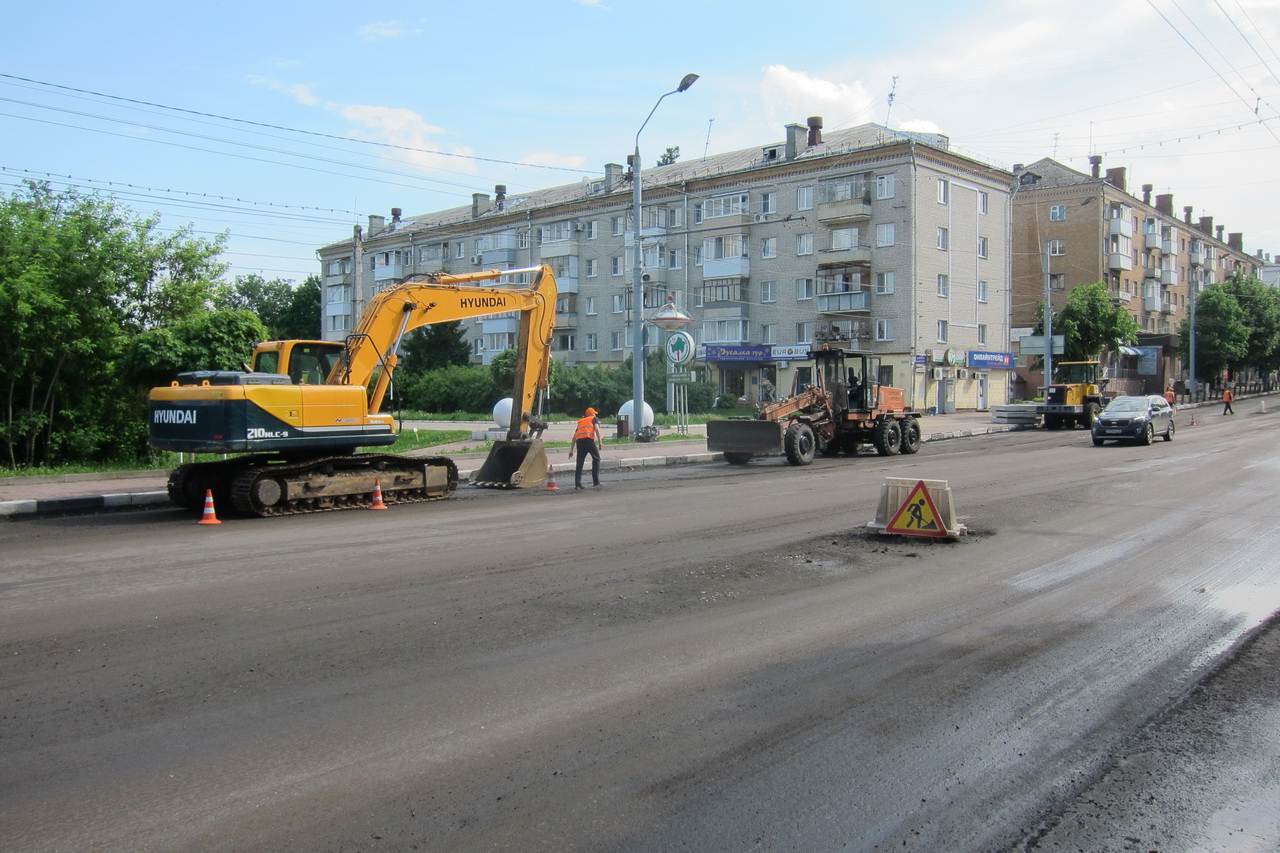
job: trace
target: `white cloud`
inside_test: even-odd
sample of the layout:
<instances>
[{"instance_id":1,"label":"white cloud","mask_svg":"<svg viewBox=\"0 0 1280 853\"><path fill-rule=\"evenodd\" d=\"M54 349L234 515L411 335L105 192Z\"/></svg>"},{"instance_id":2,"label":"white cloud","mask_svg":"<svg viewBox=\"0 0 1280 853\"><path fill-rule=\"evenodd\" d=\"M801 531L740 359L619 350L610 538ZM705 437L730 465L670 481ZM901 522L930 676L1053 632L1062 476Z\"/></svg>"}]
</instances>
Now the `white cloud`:
<instances>
[{"instance_id":1,"label":"white cloud","mask_svg":"<svg viewBox=\"0 0 1280 853\"><path fill-rule=\"evenodd\" d=\"M576 3L582 6L606 10L610 8L599 0L575 0Z\"/></svg>"},{"instance_id":2,"label":"white cloud","mask_svg":"<svg viewBox=\"0 0 1280 853\"><path fill-rule=\"evenodd\" d=\"M523 155L518 158L519 162L543 165L576 168L581 168L587 162L585 156L577 154L563 154L546 151L535 151Z\"/></svg>"},{"instance_id":3,"label":"white cloud","mask_svg":"<svg viewBox=\"0 0 1280 853\"><path fill-rule=\"evenodd\" d=\"M836 122L841 124L856 123L870 120L872 100L861 81L844 82L820 77L779 64L766 67L760 82L760 92L765 105L774 123L800 121L809 115L823 115L829 119L828 126L834 127Z\"/></svg>"},{"instance_id":4,"label":"white cloud","mask_svg":"<svg viewBox=\"0 0 1280 853\"><path fill-rule=\"evenodd\" d=\"M247 79L252 85L269 89L289 96L299 103L305 106L315 106L321 101L314 93L308 84L289 84L277 80L256 75L249 75Z\"/></svg>"},{"instance_id":5,"label":"white cloud","mask_svg":"<svg viewBox=\"0 0 1280 853\"><path fill-rule=\"evenodd\" d=\"M897 126L902 130L921 133L942 133L942 128L936 123L932 121L919 119L913 119L901 123Z\"/></svg>"},{"instance_id":6,"label":"white cloud","mask_svg":"<svg viewBox=\"0 0 1280 853\"><path fill-rule=\"evenodd\" d=\"M398 20L386 20L366 24L360 27L357 34L364 41L369 42L420 35L423 31L419 27L404 23Z\"/></svg>"}]
</instances>

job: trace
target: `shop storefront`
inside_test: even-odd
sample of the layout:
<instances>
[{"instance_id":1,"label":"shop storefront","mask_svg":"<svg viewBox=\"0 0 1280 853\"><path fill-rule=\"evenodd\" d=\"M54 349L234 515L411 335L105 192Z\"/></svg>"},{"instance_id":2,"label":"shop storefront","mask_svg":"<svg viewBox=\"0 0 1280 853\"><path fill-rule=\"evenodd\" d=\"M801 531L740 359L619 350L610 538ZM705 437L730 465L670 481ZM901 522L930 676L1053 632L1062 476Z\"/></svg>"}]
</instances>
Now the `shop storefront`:
<instances>
[{"instance_id":1,"label":"shop storefront","mask_svg":"<svg viewBox=\"0 0 1280 853\"><path fill-rule=\"evenodd\" d=\"M720 345L707 344L699 347L698 355L707 364L710 380L717 384L719 394L734 396L746 403L767 402L789 396L796 373L800 373L802 382L807 367L808 382L812 382L812 367L809 344L780 345L758 344Z\"/></svg>"},{"instance_id":2,"label":"shop storefront","mask_svg":"<svg viewBox=\"0 0 1280 853\"><path fill-rule=\"evenodd\" d=\"M1007 403L1009 383L1014 367L1014 355L1006 352L966 351L955 349L931 349L916 357L914 374L916 407L922 410L942 414L963 410L987 410L992 406Z\"/></svg>"}]
</instances>

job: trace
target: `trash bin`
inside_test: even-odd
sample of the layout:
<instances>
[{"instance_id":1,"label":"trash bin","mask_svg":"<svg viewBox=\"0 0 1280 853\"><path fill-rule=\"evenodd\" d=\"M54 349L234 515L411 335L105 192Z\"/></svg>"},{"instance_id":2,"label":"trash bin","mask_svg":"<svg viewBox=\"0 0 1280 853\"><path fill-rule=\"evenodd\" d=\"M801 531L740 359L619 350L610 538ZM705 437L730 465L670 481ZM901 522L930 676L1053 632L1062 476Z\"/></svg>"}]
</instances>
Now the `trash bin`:
<instances>
[{"instance_id":1,"label":"trash bin","mask_svg":"<svg viewBox=\"0 0 1280 853\"><path fill-rule=\"evenodd\" d=\"M617 419L617 433L616 438L621 439L627 438L631 435L630 424L630 417L625 415L620 415Z\"/></svg>"}]
</instances>

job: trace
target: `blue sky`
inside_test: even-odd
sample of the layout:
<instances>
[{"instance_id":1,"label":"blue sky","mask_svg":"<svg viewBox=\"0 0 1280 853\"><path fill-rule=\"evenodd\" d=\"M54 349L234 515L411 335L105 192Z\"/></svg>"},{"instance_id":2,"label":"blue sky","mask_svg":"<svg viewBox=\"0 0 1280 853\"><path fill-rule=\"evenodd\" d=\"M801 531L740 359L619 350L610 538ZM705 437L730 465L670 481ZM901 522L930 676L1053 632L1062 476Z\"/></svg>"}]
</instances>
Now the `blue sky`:
<instances>
[{"instance_id":1,"label":"blue sky","mask_svg":"<svg viewBox=\"0 0 1280 853\"><path fill-rule=\"evenodd\" d=\"M1146 2L1089 0L1068 4L1038 0L879 4L692 3L546 0L533 3L405 3L380 7L336 3L86 4L73 12L54 4L24 4L7 12L7 47L0 72L114 95L307 130L448 152L562 167L550 170L382 149L172 112L0 78L0 165L152 187L123 197L140 212L160 211L164 226L230 232L233 270L297 278L316 269L314 248L347 235L354 219L400 206L409 214L468 202L470 194L506 182L514 191L576 180L624 157L653 101L690 70L703 75L692 90L666 100L641 139L648 164L666 145L679 145L686 159L700 155L708 138L711 153L780 139L783 124L820 113L829 128L884 118L891 78L899 77L891 125L947 132L958 149L1002 166L1052 154L1081 169L1090 150L1106 152L1105 166L1128 165L1131 184L1150 183L1246 235L1246 247L1280 251L1280 227L1271 201L1280 182L1280 0L1154 0L1226 79L1224 83ZM182 190L337 211L276 208L231 201L219 210L181 207L182 197L153 190Z\"/></svg>"}]
</instances>

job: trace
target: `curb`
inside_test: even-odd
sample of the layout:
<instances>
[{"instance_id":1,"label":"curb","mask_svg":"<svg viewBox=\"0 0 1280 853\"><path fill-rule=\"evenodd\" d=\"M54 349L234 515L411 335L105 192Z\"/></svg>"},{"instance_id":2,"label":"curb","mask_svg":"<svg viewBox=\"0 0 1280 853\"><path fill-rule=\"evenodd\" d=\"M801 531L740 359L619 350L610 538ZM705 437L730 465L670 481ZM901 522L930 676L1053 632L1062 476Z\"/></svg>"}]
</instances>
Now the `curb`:
<instances>
[{"instance_id":1,"label":"curb","mask_svg":"<svg viewBox=\"0 0 1280 853\"><path fill-rule=\"evenodd\" d=\"M155 507L170 504L167 491L130 492L33 500L0 501L0 518L24 518L82 514L136 507ZM631 471L652 468L712 463L722 461L724 455L719 452L696 452L669 456L658 455L623 459L605 458L601 460L601 470L620 470ZM934 433L922 437L923 443L980 436L1035 428L1021 425L995 425L981 429ZM575 462L552 462L551 469L554 474L572 473L575 469ZM475 469L459 469L459 483L467 481Z\"/></svg>"}]
</instances>

